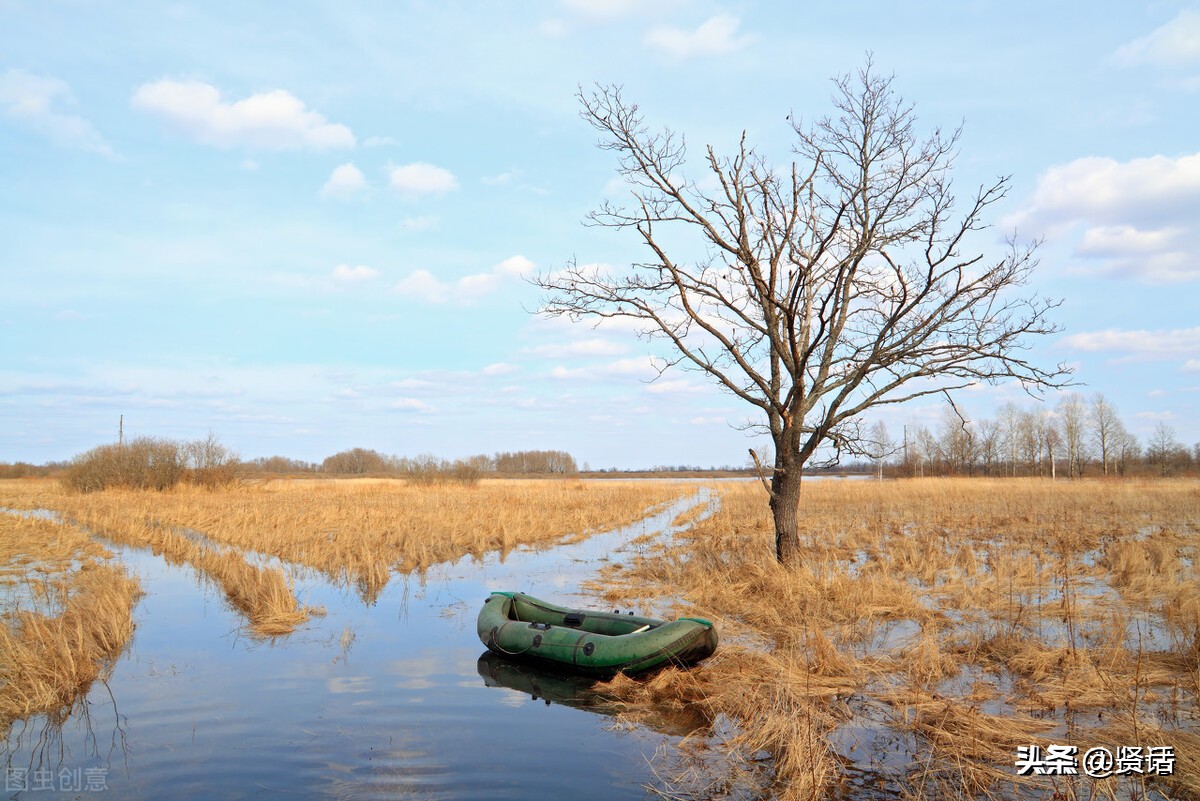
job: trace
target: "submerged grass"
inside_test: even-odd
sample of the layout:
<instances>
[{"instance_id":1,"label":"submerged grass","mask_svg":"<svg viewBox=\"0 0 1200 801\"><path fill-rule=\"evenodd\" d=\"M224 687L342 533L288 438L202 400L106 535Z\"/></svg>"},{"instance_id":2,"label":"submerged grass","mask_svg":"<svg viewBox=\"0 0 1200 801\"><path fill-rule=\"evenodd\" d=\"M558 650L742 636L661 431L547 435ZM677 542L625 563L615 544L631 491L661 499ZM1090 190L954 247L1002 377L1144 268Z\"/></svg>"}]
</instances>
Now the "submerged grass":
<instances>
[{"instance_id":1,"label":"submerged grass","mask_svg":"<svg viewBox=\"0 0 1200 801\"><path fill-rule=\"evenodd\" d=\"M0 685L0 737L5 736L13 721L43 712L53 719L63 719L96 679L104 675L133 634L132 608L140 594L139 584L114 565L103 563L110 554L74 527L43 520L0 514Z\"/></svg>"},{"instance_id":2,"label":"submerged grass","mask_svg":"<svg viewBox=\"0 0 1200 801\"><path fill-rule=\"evenodd\" d=\"M722 657L675 678L708 710L737 720L743 733L732 745L773 755L775 790L782 798L827 798L846 790L851 777L869 775L878 795L910 798L1021 797L1046 791L1049 785L1013 775L1017 745L1061 743L1086 749L1098 744L1139 745L1151 729L1178 754L1176 776L1145 780L1182 798L1200 798L1184 766L1200 763L1197 696L1200 682L1200 583L1195 562L1200 541L1200 485L1191 483L914 480L890 482L811 481L803 490L801 558L790 568L776 563L765 493L758 485L725 486L718 513L617 569L610 567L596 587L615 602L653 605L658 597L686 598L688 611L717 619L725 645ZM1048 788L1064 797L1141 798L1142 779L1111 780ZM856 741L865 729L891 751L869 764ZM1125 719L1139 721L1141 736L1113 726ZM651 685L630 694L632 709Z\"/></svg>"}]
</instances>

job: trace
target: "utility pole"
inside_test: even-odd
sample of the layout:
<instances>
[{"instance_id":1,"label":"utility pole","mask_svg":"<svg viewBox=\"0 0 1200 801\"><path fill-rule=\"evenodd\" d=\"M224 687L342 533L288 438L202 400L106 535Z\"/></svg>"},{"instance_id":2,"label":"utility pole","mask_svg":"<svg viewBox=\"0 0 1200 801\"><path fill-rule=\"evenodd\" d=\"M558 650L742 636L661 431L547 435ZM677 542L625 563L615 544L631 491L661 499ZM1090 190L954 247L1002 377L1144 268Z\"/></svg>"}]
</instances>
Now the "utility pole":
<instances>
[{"instance_id":1,"label":"utility pole","mask_svg":"<svg viewBox=\"0 0 1200 801\"><path fill-rule=\"evenodd\" d=\"M123 448L123 413L119 419L119 435L118 446Z\"/></svg>"}]
</instances>

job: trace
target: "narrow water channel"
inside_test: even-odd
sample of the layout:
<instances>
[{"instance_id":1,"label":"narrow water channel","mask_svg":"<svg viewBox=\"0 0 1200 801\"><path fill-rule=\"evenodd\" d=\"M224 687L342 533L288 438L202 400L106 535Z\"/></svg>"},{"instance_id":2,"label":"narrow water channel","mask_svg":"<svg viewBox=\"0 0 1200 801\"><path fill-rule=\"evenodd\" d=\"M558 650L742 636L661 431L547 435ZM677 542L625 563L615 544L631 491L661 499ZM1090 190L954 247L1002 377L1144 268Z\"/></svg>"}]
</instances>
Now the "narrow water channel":
<instances>
[{"instance_id":1,"label":"narrow water channel","mask_svg":"<svg viewBox=\"0 0 1200 801\"><path fill-rule=\"evenodd\" d=\"M218 590L197 580L191 568L172 566L143 549L114 548L147 593L135 610L136 634L106 684L97 684L65 722L39 717L16 723L3 747L7 798L30 799L107 797L125 799L345 798L350 799L642 799L655 781L651 754L679 735L644 727L613 727L611 719L590 709L585 688L550 681L485 660L473 625L479 605L491 590L520 590L566 604L600 605L580 592L605 559L618 560L646 534L672 534L671 520L696 505L716 502L703 488L635 524L573 544L535 550L523 549L435 566L420 576L396 576L373 604L313 573L298 574L297 593L302 603L324 606L328 612L287 637L268 642L251 639Z\"/></svg>"}]
</instances>

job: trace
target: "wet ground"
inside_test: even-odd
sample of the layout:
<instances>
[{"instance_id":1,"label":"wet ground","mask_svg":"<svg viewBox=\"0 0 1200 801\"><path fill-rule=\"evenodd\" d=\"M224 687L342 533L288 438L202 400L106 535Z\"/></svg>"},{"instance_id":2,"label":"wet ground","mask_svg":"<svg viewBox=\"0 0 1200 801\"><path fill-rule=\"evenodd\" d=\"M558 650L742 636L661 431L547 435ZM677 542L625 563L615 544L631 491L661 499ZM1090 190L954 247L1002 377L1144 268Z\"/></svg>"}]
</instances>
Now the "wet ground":
<instances>
[{"instance_id":1,"label":"wet ground","mask_svg":"<svg viewBox=\"0 0 1200 801\"><path fill-rule=\"evenodd\" d=\"M656 781L652 757L662 744L680 738L670 727L613 727L610 709L582 687L485 658L473 624L479 605L491 590L520 590L569 605L598 606L579 589L605 560L617 560L645 534L669 534L674 517L711 498L703 489L634 525L572 544L434 566L423 575L395 576L374 604L310 571L294 571L300 602L328 610L289 636L267 641L247 636L243 622L218 592L185 566L172 566L144 550L114 548L147 593L135 610L136 634L106 683L97 683L65 722L40 716L15 724L2 751L7 797L27 799L93 797L129 799L269 798L508 799L643 799Z\"/></svg>"}]
</instances>

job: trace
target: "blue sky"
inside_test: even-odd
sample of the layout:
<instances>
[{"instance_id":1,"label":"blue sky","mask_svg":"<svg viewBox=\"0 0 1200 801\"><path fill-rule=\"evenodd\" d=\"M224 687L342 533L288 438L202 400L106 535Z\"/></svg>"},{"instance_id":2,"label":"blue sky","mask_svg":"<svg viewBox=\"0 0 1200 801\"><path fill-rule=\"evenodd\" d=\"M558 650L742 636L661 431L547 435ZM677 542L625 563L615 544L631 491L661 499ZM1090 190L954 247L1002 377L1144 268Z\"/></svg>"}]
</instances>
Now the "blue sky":
<instances>
[{"instance_id":1,"label":"blue sky","mask_svg":"<svg viewBox=\"0 0 1200 801\"><path fill-rule=\"evenodd\" d=\"M1142 441L1163 420L1189 445L1200 439L1200 6L1186 3L1019 3L749 2L586 0L534 3L197 3L0 0L0 461L57 461L114 438L122 413L127 433L190 439L212 432L246 458L276 454L314 460L355 445L400 454L460 455L526 448L562 448L594 466L743 463L750 440L737 428L750 411L694 373L672 372L651 383L650 346L623 328L597 329L534 317L539 294L523 277L567 262L625 264L643 255L630 237L580 224L588 210L619 192L612 159L578 115L576 88L598 82L621 84L653 124L683 130L692 146L730 147L741 133L778 165L791 158L788 114L812 118L828 111L832 75L860 67L869 51L929 128L964 126L955 182L964 189L1011 174L1013 189L993 214L996 253L1006 231L1046 238L1032 289L1065 300L1056 318L1066 330L1035 345L1038 359L1075 365L1083 394L1103 392ZM1019 388L1001 386L964 393L964 408L986 418L1004 400L1027 401ZM930 401L881 413L890 428L937 421L940 405Z\"/></svg>"}]
</instances>

